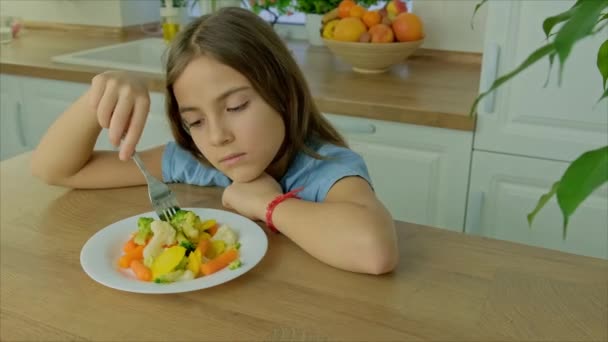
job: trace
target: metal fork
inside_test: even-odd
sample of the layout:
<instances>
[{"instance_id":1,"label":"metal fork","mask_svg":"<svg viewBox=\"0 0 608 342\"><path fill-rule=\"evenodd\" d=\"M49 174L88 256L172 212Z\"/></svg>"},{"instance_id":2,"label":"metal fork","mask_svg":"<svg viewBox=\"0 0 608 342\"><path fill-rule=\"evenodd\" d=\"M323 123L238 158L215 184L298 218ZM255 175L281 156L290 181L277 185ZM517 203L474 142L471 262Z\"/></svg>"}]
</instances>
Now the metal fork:
<instances>
[{"instance_id":1,"label":"metal fork","mask_svg":"<svg viewBox=\"0 0 608 342\"><path fill-rule=\"evenodd\" d=\"M175 195L167 185L151 175L147 170L144 164L136 152L132 157L132 158L146 179L148 187L148 192L151 203L155 211L161 220L168 221L175 215L180 208Z\"/></svg>"}]
</instances>

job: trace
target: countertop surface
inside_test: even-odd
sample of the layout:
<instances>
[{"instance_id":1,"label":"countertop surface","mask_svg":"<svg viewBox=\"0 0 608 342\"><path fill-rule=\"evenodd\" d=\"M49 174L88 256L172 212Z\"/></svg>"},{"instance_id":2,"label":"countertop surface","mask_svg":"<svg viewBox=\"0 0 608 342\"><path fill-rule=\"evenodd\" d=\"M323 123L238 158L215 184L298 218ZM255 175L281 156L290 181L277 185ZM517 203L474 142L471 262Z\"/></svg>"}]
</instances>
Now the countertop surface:
<instances>
[{"instance_id":1,"label":"countertop surface","mask_svg":"<svg viewBox=\"0 0 608 342\"><path fill-rule=\"evenodd\" d=\"M468 114L471 106L478 92L481 65L479 54L456 53L426 50L422 49L404 63L395 66L386 73L377 75L366 75L353 72L350 66L340 61L326 47L315 47L301 41L287 42L303 72L321 112L468 131L474 130L476 120ZM28 30L19 38L0 46L0 73L89 83L93 76L106 69L57 63L50 60L54 56L118 43L137 38L120 38L116 36L84 34L72 31L56 31ZM164 91L164 76L160 74L141 74L147 81L151 91Z\"/></svg>"},{"instance_id":2,"label":"countertop surface","mask_svg":"<svg viewBox=\"0 0 608 342\"><path fill-rule=\"evenodd\" d=\"M247 273L227 283L203 290L173 295L146 295L124 292L105 287L89 278L80 266L79 255L84 243L97 231L116 221L151 210L145 187L102 190L70 190L45 185L28 174L29 153L0 163L1 257L0 340L187 341L474 341L606 341L608 337L608 261L473 236L396 221L400 252L400 263L394 272L380 276L363 275L338 270L317 261L284 236L268 233L269 249L260 263ZM221 189L172 184L182 206L221 208Z\"/></svg>"}]
</instances>

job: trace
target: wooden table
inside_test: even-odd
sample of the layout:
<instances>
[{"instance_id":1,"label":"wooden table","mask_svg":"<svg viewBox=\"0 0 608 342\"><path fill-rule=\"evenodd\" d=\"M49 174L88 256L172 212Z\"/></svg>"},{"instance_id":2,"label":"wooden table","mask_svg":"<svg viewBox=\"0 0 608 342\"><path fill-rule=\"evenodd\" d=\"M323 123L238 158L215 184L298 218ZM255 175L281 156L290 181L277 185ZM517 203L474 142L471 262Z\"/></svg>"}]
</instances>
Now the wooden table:
<instances>
[{"instance_id":1,"label":"wooden table","mask_svg":"<svg viewBox=\"0 0 608 342\"><path fill-rule=\"evenodd\" d=\"M79 265L79 254L84 242L100 229L117 220L150 210L146 189L142 187L89 191L73 191L47 186L30 176L28 168L29 154L0 163L1 184L1 261L0 340L189 341L412 341L422 340L451 341L524 341L529 340L606 341L608 337L608 265L607 261L460 234L433 228L398 222L400 264L394 273L383 276L361 275L334 269L312 258L284 236L270 234L268 254L253 270L232 281L216 287L194 292L170 295L147 295L128 293L104 287L88 277ZM220 189L173 185L183 206L219 207Z\"/></svg>"}]
</instances>

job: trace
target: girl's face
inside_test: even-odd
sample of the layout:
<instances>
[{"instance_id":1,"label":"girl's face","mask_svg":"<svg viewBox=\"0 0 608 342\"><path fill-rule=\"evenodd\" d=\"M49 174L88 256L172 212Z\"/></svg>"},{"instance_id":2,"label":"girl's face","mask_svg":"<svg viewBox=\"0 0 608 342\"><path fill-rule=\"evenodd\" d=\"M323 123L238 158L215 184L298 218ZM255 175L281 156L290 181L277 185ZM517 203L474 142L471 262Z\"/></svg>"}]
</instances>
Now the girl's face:
<instances>
[{"instance_id":1,"label":"girl's face","mask_svg":"<svg viewBox=\"0 0 608 342\"><path fill-rule=\"evenodd\" d=\"M185 127L189 130L193 140L206 159L217 169L236 182L247 182L257 178L270 166L285 138L285 127L280 114L270 107L254 89L246 77L230 67L220 63L211 57L201 56L190 62L174 84L173 89Z\"/></svg>"}]
</instances>

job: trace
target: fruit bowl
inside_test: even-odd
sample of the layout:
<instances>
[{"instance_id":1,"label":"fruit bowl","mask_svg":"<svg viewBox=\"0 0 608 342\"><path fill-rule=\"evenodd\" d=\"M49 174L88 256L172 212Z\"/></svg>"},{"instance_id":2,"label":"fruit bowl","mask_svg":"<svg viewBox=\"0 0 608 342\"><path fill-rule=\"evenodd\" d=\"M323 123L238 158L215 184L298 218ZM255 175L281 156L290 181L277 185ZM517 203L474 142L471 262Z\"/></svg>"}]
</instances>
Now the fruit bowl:
<instances>
[{"instance_id":1,"label":"fruit bowl","mask_svg":"<svg viewBox=\"0 0 608 342\"><path fill-rule=\"evenodd\" d=\"M377 43L345 42L323 38L325 45L339 58L348 63L352 66L353 71L368 74L376 74L386 72L391 66L405 61L409 56L415 52L424 41L424 38L419 40L407 42Z\"/></svg>"}]
</instances>

